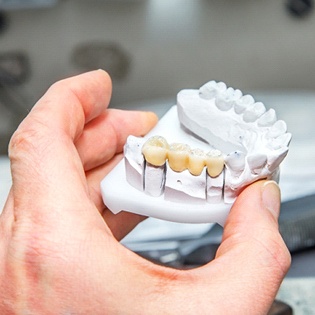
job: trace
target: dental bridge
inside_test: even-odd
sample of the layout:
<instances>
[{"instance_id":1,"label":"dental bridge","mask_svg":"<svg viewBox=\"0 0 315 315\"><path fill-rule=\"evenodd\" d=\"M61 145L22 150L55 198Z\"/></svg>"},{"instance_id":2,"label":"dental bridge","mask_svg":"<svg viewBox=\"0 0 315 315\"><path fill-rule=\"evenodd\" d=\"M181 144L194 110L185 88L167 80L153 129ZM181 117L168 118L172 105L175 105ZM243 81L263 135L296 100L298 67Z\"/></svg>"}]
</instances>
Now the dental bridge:
<instances>
[{"instance_id":1,"label":"dental bridge","mask_svg":"<svg viewBox=\"0 0 315 315\"><path fill-rule=\"evenodd\" d=\"M260 179L267 179L279 181L279 166L287 154L291 137L284 120L278 120L273 109L266 110L263 103L255 101L251 95L244 95L240 90L228 87L222 82L209 81L198 90L181 90L177 96L177 103L166 113L153 130L144 137L129 136L124 147L124 159L101 181L101 190L104 203L114 213L124 211L175 222L192 223L218 223L223 225L233 203L244 187Z\"/></svg>"}]
</instances>

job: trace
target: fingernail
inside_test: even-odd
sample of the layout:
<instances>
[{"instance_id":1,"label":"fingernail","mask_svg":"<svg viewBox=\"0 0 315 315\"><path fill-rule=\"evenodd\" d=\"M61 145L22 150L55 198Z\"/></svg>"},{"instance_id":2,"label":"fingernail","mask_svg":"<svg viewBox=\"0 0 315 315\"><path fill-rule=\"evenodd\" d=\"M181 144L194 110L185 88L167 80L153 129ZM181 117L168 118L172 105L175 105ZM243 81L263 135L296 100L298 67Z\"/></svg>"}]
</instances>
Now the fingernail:
<instances>
[{"instance_id":1,"label":"fingernail","mask_svg":"<svg viewBox=\"0 0 315 315\"><path fill-rule=\"evenodd\" d=\"M278 185L275 181L266 181L263 186L261 195L262 197L262 201L264 205L272 214L277 220L279 216L281 196L280 189Z\"/></svg>"}]
</instances>

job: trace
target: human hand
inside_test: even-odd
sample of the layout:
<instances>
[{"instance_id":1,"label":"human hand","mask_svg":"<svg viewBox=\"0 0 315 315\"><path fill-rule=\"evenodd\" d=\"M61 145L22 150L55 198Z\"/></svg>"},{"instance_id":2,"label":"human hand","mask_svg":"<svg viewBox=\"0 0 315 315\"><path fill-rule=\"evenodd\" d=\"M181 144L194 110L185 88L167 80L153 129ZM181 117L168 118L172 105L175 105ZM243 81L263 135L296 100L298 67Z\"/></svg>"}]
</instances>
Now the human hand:
<instances>
[{"instance_id":1,"label":"human hand","mask_svg":"<svg viewBox=\"0 0 315 315\"><path fill-rule=\"evenodd\" d=\"M157 122L153 114L107 110L111 89L110 78L102 71L96 71L55 83L40 100L12 137L9 149L13 184L0 220L0 314L228 314L266 314L290 264L290 257L278 231L277 219L279 214L280 194L278 187L272 182L257 182L243 191L232 208L224 229L223 241L217 252L216 259L203 267L190 270L176 270L156 265L143 259L122 246L118 241L138 223L143 219L136 215L122 212L115 216L105 208L101 200L99 184L101 178L113 168L121 158L122 147L128 134L143 135Z\"/></svg>"}]
</instances>

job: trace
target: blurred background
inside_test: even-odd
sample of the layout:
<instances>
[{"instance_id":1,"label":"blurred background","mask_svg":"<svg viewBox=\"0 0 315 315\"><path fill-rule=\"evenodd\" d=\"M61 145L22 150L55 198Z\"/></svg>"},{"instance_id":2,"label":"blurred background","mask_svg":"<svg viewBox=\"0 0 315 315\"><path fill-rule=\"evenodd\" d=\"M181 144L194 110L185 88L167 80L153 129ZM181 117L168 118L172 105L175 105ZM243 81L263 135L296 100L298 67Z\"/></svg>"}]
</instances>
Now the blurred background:
<instances>
[{"instance_id":1,"label":"blurred background","mask_svg":"<svg viewBox=\"0 0 315 315\"><path fill-rule=\"evenodd\" d=\"M111 106L120 107L141 101L174 98L180 89L197 87L211 79L222 80L229 85L244 90L312 90L315 86L314 74L315 62L315 18L311 1L296 1L274 0L257 1L241 0L236 1L226 0L98 0L0 0L0 81L1 139L31 107L53 82L61 78L88 70L102 68L110 73L114 81L114 90Z\"/></svg>"},{"instance_id":2,"label":"blurred background","mask_svg":"<svg viewBox=\"0 0 315 315\"><path fill-rule=\"evenodd\" d=\"M315 112L315 18L313 0L307 0L139 0L0 0L0 177L1 209L10 183L9 166L7 158L7 145L12 133L37 100L54 81L86 71L101 68L108 71L112 77L114 86L111 107L155 110L160 116L172 105L176 103L176 93L183 88L197 88L209 80L221 80L265 102L266 106L276 108L281 118L286 121L293 136L288 162L284 167L284 201L315 193L315 153L312 149L315 133L313 123ZM309 303L314 300L315 270L310 264L309 251L315 244L313 236L308 236L309 240L306 254L305 248L298 250L292 270L299 270L285 281L280 297L294 305L296 314L315 314L315 306ZM178 261L172 247L179 245L170 242L167 228L155 237L168 240L162 247L167 253L164 263ZM143 231L134 233L136 238L129 240L136 251L143 252L147 245L142 242L153 237ZM201 238L208 230L203 227L198 229L182 227L183 233L175 239ZM154 253L148 249L150 255L162 257L158 249ZM140 233L141 249L136 241ZM217 231L213 237L218 243ZM301 180L306 184L301 188ZM147 247L152 250L152 243Z\"/></svg>"}]
</instances>

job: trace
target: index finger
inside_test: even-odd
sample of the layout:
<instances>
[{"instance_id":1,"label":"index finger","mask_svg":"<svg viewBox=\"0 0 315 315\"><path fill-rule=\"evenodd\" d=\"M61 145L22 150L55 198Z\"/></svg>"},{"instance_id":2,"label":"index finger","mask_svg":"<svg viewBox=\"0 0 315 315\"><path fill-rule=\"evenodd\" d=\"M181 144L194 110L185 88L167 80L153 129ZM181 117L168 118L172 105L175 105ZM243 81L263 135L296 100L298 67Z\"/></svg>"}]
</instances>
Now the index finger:
<instances>
[{"instance_id":1,"label":"index finger","mask_svg":"<svg viewBox=\"0 0 315 315\"><path fill-rule=\"evenodd\" d=\"M55 83L37 103L12 137L9 148L9 155L11 162L13 193L15 197L15 206L16 212L26 208L32 211L27 211L28 215L36 215L35 212L46 208L48 204L60 203L69 209L73 207L73 200L81 200L84 195L88 195L84 172L79 155L73 142L80 136L86 123L102 113L107 108L111 94L111 82L109 77L104 71L98 70L81 75ZM81 206L86 208L86 204Z\"/></svg>"}]
</instances>

